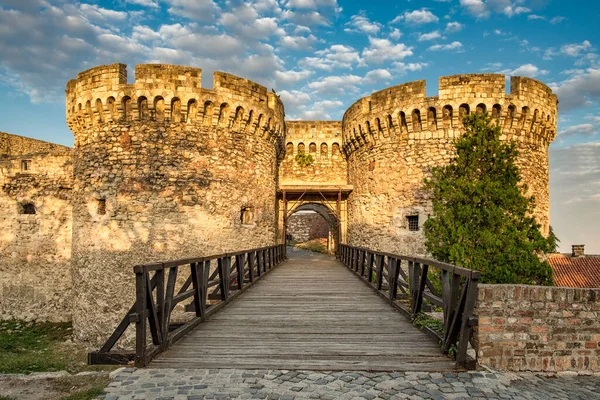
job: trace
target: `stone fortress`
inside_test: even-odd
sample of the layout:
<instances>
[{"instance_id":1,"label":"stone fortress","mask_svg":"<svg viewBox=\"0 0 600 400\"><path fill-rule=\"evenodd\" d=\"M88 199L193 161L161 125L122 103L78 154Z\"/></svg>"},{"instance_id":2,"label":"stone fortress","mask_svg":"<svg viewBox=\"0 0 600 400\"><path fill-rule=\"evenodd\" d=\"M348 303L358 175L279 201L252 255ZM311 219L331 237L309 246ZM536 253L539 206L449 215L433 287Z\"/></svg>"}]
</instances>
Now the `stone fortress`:
<instances>
[{"instance_id":1,"label":"stone fortress","mask_svg":"<svg viewBox=\"0 0 600 400\"><path fill-rule=\"evenodd\" d=\"M221 72L215 72L213 89L201 88L201 69L168 65L136 65L134 83L128 83L125 64L113 64L84 71L66 85L66 120L75 137L74 149L8 134L0 133L0 317L61 321L73 319L75 338L94 346L104 342L134 300L133 264L219 253L280 243L285 239L286 226L295 211L311 209L326 217L332 240L403 254L425 255L422 225L432 211L427 195L421 187L430 167L448 162L453 153L452 141L462 133L461 116L471 112L489 112L503 129L502 139L516 141L520 154L519 165L529 193L536 197L535 215L545 235L549 232L548 147L556 134L557 98L547 86L532 78L512 77L508 94L504 75L488 74L459 75L439 78L439 96L427 97L424 80L387 88L357 101L346 111L342 121L285 121L284 106L277 95L259 84ZM294 157L301 150L313 156L314 164L300 168Z\"/></svg>"}]
</instances>

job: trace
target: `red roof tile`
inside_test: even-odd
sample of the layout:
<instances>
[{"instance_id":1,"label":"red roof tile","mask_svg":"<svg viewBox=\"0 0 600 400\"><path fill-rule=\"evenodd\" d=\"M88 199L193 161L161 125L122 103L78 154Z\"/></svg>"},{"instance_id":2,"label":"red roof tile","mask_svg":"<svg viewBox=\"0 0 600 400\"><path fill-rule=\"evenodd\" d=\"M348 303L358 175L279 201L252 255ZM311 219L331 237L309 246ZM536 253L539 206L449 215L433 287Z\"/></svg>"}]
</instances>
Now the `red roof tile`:
<instances>
[{"instance_id":1,"label":"red roof tile","mask_svg":"<svg viewBox=\"0 0 600 400\"><path fill-rule=\"evenodd\" d=\"M595 256L573 257L569 255L561 254L550 254L548 260L554 272L554 280L556 286L565 287L592 288L600 288L600 256Z\"/></svg>"}]
</instances>

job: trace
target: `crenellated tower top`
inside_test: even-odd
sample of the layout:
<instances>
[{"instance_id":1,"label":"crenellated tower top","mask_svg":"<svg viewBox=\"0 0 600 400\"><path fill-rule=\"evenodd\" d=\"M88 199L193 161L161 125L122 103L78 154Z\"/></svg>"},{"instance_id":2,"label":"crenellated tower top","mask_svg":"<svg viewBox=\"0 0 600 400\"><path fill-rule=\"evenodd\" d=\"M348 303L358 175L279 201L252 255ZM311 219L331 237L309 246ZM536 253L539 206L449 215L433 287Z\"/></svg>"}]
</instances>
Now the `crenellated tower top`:
<instances>
[{"instance_id":1,"label":"crenellated tower top","mask_svg":"<svg viewBox=\"0 0 600 400\"><path fill-rule=\"evenodd\" d=\"M422 80L394 86L374 93L355 102L345 113L343 119L343 135L344 149L347 155L365 145L371 145L378 141L388 141L404 137L410 139L426 139L448 137L456 137L462 127L461 120L463 115L470 112L489 112L498 122L505 132L513 139L548 145L554 139L556 132L558 99L549 87L535 79L516 76L510 78L510 93L506 93L506 77L501 74L464 74L439 78L439 96L426 97L426 82Z\"/></svg>"},{"instance_id":2,"label":"crenellated tower top","mask_svg":"<svg viewBox=\"0 0 600 400\"><path fill-rule=\"evenodd\" d=\"M231 131L253 133L257 132L274 141L284 134L284 107L278 96L261 85L246 79L222 72L214 72L214 89L203 89L201 84L202 70L194 67L160 64L143 64L135 66L135 83L127 83L127 72L126 65L117 63L109 65L98 66L78 74L78 78L68 82L66 90L66 107L67 123L77 138L78 132L91 126L121 121L148 121L167 124L195 124L227 128Z\"/></svg>"}]
</instances>

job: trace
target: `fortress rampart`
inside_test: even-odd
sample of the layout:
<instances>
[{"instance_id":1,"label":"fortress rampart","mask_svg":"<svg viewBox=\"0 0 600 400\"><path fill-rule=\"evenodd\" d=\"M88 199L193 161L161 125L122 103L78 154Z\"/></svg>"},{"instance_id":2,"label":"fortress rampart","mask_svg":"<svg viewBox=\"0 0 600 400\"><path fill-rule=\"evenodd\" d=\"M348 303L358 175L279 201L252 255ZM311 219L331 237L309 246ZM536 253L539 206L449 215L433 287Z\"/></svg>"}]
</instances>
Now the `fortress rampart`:
<instances>
[{"instance_id":1,"label":"fortress rampart","mask_svg":"<svg viewBox=\"0 0 600 400\"><path fill-rule=\"evenodd\" d=\"M504 75L491 74L459 75L439 78L439 96L426 97L425 81L412 82L385 89L357 101L347 110L342 121L284 121L284 108L278 96L259 84L225 73L215 72L213 89L202 89L200 68L156 64L135 66L135 82L128 82L125 64L114 64L85 70L67 84L66 99L67 122L75 137L75 149L0 132L0 318L10 317L47 320L68 320L72 315L76 339L96 345L104 341L135 298L131 268L135 264L271 245L282 238L285 218L283 200L276 195L277 187L345 186L340 208L342 232L348 243L391 252L420 255L425 253L422 225L432 212L428 194L421 189L431 167L446 164L453 155L453 141L463 133L462 116L471 112L489 112L502 128L501 140L514 141L520 152L518 163L529 193L536 197L535 215L545 235L549 229L548 148L556 133L557 99L548 87L532 78L512 77L508 94ZM302 197L335 211L339 192L333 199L314 194ZM300 167L294 159L300 149L314 157L313 165ZM298 198L287 204L289 212L301 202Z\"/></svg>"},{"instance_id":2,"label":"fortress rampart","mask_svg":"<svg viewBox=\"0 0 600 400\"><path fill-rule=\"evenodd\" d=\"M95 344L102 343L129 306L125 300L134 298L131 268L135 264L224 252L275 244L276 239L276 193L277 163L285 127L283 106L278 97L261 85L221 72L214 73L214 89L201 89L201 69L168 65L136 65L135 83L127 83L126 67L121 63L93 68L80 74L67 84L67 121L75 137L73 208L73 231L74 331L77 338Z\"/></svg>"},{"instance_id":3,"label":"fortress rampart","mask_svg":"<svg viewBox=\"0 0 600 400\"><path fill-rule=\"evenodd\" d=\"M348 159L349 183L355 187L349 199L349 243L387 251L395 251L407 254L425 254L422 224L431 213L428 195L422 191L423 181L431 167L448 162L453 154L453 141L463 133L462 116L471 112L488 112L502 128L502 139L515 141L520 154L518 164L529 193L536 197L535 215L546 236L549 229L548 148L556 133L557 98L548 87L536 80L522 77L511 77L510 94L505 93L505 76L497 74L475 74L439 77L439 96L426 97L425 81L412 82L385 89L357 101L345 112L343 120L343 149Z\"/></svg>"}]
</instances>

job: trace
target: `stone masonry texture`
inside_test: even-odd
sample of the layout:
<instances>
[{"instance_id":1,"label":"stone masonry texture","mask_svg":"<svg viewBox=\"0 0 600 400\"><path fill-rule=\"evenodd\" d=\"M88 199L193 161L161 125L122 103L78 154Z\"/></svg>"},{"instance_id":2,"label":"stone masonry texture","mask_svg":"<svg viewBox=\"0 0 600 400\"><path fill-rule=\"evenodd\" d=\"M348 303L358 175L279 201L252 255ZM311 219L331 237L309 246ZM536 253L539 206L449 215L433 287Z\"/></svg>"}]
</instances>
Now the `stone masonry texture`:
<instances>
[{"instance_id":1,"label":"stone masonry texture","mask_svg":"<svg viewBox=\"0 0 600 400\"><path fill-rule=\"evenodd\" d=\"M587 289L517 285L480 285L475 313L480 321L474 335L477 346L479 363L501 370L520 371L573 371L600 372L600 289Z\"/></svg>"},{"instance_id":2,"label":"stone masonry texture","mask_svg":"<svg viewBox=\"0 0 600 400\"><path fill-rule=\"evenodd\" d=\"M328 224L322 216L317 213L305 214L297 213L288 218L287 233L292 235L294 241L301 242L305 242L313 239L322 238L328 238L329 228Z\"/></svg>"},{"instance_id":3,"label":"stone masonry texture","mask_svg":"<svg viewBox=\"0 0 600 400\"><path fill-rule=\"evenodd\" d=\"M98 345L105 340L134 301L133 265L273 245L276 239L276 206L275 195L279 144L284 131L283 106L276 95L256 83L221 72L214 73L214 90L201 89L201 71L196 68L166 65L136 65L134 84L127 84L125 65L114 64L95 68L81 73L67 85L67 121L75 137L73 200L73 325L76 339Z\"/></svg>"},{"instance_id":4,"label":"stone masonry texture","mask_svg":"<svg viewBox=\"0 0 600 400\"><path fill-rule=\"evenodd\" d=\"M71 246L72 228L71 205L72 173L72 149L62 146L0 132L0 319L17 318L28 320L70 321L71 317L72 286L71 265ZM32 205L36 214L24 214L25 205Z\"/></svg>"},{"instance_id":5,"label":"stone masonry texture","mask_svg":"<svg viewBox=\"0 0 600 400\"><path fill-rule=\"evenodd\" d=\"M460 75L439 78L439 96L426 97L425 81L410 82L382 90L357 101L346 111L342 121L285 121L284 106L277 95L259 84L226 73L215 72L213 89L201 88L201 69L162 64L136 65L134 83L128 83L126 65L113 63L84 71L66 85L66 120L74 135L75 149L0 132L0 317L48 320L73 320L76 339L95 347L103 343L134 301L134 276L131 268L136 264L205 255L275 244L284 237L279 230L281 210L276 195L278 186L344 186L352 192L341 204L349 244L409 255L425 255L422 225L431 213L430 201L421 186L431 167L450 161L453 141L462 134L460 119L467 112L489 112L503 129L502 139L515 141L520 152L519 163L524 182L536 200L535 215L545 235L549 230L548 147L556 134L557 98L547 86L531 78L512 77L508 94L504 75L486 74ZM316 161L309 167L298 167L294 157L301 149ZM419 231L409 230L408 217L418 217ZM23 212L31 204L36 214Z\"/></svg>"},{"instance_id":6,"label":"stone masonry texture","mask_svg":"<svg viewBox=\"0 0 600 400\"><path fill-rule=\"evenodd\" d=\"M342 124L338 121L286 121L286 144L285 157L280 165L279 174L280 185L296 185L300 184L325 185L347 185L347 164L345 156L341 153L342 137ZM314 158L313 166L300 167L294 159L300 150Z\"/></svg>"},{"instance_id":7,"label":"stone masonry texture","mask_svg":"<svg viewBox=\"0 0 600 400\"><path fill-rule=\"evenodd\" d=\"M533 79L520 77L511 77L510 94L506 94L505 76L496 74L471 74L439 78L439 96L426 97L425 81L412 82L385 89L357 101L345 112L343 120L343 143L348 162L348 181L354 187L348 202L348 244L409 255L425 255L424 238L421 227L432 211L428 194L422 190L423 180L429 175L429 168L447 163L453 155L453 141L463 133L461 117L470 112L488 112L502 128L501 140L514 140L520 153L518 161L524 183L528 185L528 193L536 197L535 215L542 228L542 233L547 236L549 229L548 148L556 133L557 110L557 98L546 85ZM409 231L407 221L407 216L419 216L419 231Z\"/></svg>"}]
</instances>

